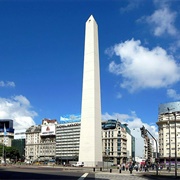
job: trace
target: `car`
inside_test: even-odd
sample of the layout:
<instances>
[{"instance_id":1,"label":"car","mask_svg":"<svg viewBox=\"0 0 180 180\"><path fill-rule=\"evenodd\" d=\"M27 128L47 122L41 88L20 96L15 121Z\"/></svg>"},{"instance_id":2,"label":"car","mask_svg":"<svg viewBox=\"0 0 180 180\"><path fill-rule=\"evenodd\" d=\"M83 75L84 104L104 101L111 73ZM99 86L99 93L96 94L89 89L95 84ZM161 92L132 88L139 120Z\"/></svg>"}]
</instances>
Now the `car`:
<instances>
[{"instance_id":1,"label":"car","mask_svg":"<svg viewBox=\"0 0 180 180\"><path fill-rule=\"evenodd\" d=\"M84 166L84 162L77 162L71 165L74 167L83 167Z\"/></svg>"}]
</instances>

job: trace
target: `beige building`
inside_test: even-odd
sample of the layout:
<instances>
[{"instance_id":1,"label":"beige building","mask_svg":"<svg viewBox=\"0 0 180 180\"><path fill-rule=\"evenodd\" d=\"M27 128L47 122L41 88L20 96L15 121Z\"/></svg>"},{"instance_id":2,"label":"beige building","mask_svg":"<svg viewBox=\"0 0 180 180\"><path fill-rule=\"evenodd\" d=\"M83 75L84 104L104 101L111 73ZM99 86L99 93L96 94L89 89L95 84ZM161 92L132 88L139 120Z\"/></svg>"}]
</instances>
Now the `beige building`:
<instances>
[{"instance_id":1,"label":"beige building","mask_svg":"<svg viewBox=\"0 0 180 180\"><path fill-rule=\"evenodd\" d=\"M177 158L177 161L180 166L180 102L173 102L171 103L161 104L159 107L159 113L157 125L158 125L159 133L159 154L160 162L161 162L168 166L169 165L174 166L175 162L175 158Z\"/></svg>"},{"instance_id":2,"label":"beige building","mask_svg":"<svg viewBox=\"0 0 180 180\"><path fill-rule=\"evenodd\" d=\"M146 161L147 159L148 163L153 163L155 159L153 157L153 152L156 152L152 150L154 150L152 144L153 139L151 138L147 135L144 139L144 157Z\"/></svg>"},{"instance_id":3,"label":"beige building","mask_svg":"<svg viewBox=\"0 0 180 180\"><path fill-rule=\"evenodd\" d=\"M25 153L26 161L32 162L41 161L47 161L56 158L56 162L59 164L69 163L71 161L78 161L79 151L80 133L80 129L81 123L73 121L60 124L57 124L57 120L51 120L45 119L42 121L42 125L32 126L26 130L26 144ZM102 152L103 160L110 162L114 164L125 163L129 161L134 160L135 156L134 138L131 134L129 129L126 124L122 124L116 120L102 121L102 145L103 147Z\"/></svg>"},{"instance_id":4,"label":"beige building","mask_svg":"<svg viewBox=\"0 0 180 180\"><path fill-rule=\"evenodd\" d=\"M130 135L127 125L123 125L118 121L114 120L111 120L107 121L103 121L102 124L102 145L103 147L102 152L103 160L106 161L111 162L114 164L122 163L124 162L131 161L133 157L134 159L135 148L133 144L133 136ZM69 163L69 161L78 161L79 150L80 130L81 123L79 122L67 122L69 123L59 124L56 127L56 160L58 164ZM128 136L129 138L126 137Z\"/></svg>"},{"instance_id":5,"label":"beige building","mask_svg":"<svg viewBox=\"0 0 180 180\"><path fill-rule=\"evenodd\" d=\"M134 160L135 156L135 140L131 134L130 135L130 131L126 124L121 124L119 121L115 120L110 120L102 122L102 134L103 154L103 160L112 162L114 164L119 164Z\"/></svg>"},{"instance_id":6,"label":"beige building","mask_svg":"<svg viewBox=\"0 0 180 180\"><path fill-rule=\"evenodd\" d=\"M32 126L26 130L26 140L25 145L26 143L25 148L25 158L26 162L32 162L36 160L37 159L38 159L40 152L40 139L41 125L36 125L38 126Z\"/></svg>"},{"instance_id":7,"label":"beige building","mask_svg":"<svg viewBox=\"0 0 180 180\"><path fill-rule=\"evenodd\" d=\"M30 162L43 161L47 161L51 159L55 159L56 143L56 128L57 120L53 120L45 119L43 120L42 121L42 125L32 126L26 130L26 140L25 157L26 161Z\"/></svg>"}]
</instances>

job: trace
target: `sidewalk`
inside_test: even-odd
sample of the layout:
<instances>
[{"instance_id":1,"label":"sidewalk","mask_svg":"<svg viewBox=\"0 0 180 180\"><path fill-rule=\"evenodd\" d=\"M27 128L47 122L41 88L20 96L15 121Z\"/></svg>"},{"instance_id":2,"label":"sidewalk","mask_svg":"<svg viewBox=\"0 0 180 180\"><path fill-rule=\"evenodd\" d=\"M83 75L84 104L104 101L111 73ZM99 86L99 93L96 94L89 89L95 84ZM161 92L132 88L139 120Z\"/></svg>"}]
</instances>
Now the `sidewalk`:
<instances>
[{"instance_id":1,"label":"sidewalk","mask_svg":"<svg viewBox=\"0 0 180 180\"><path fill-rule=\"evenodd\" d=\"M161 177L165 177L165 176L170 178L174 178L175 176L175 171L170 171L170 172L166 170L159 170L158 173L158 176L157 173L155 170L146 171L148 172L143 171L139 171L133 170L132 173L132 175L129 170L127 171L122 171L122 169L120 173L119 169L112 169L112 171L109 170L111 169L106 170L108 169L103 169L101 172L100 169L96 169L95 172L96 173L112 174L127 175L143 176L148 176ZM180 168L177 172L177 176L180 180L179 176L180 178Z\"/></svg>"}]
</instances>

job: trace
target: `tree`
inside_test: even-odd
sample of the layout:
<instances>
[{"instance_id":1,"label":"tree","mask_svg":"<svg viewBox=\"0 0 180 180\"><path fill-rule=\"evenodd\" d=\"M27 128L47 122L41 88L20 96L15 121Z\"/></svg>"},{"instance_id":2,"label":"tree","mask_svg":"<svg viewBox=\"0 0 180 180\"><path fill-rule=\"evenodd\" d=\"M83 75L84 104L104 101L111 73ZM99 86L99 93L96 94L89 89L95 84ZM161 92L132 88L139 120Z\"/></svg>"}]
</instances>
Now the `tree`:
<instances>
[{"instance_id":1,"label":"tree","mask_svg":"<svg viewBox=\"0 0 180 180\"><path fill-rule=\"evenodd\" d=\"M4 146L4 152L5 158L14 159L14 161L17 161L18 160L20 156L19 152L16 148L12 147L10 147ZM3 153L3 144L0 144L0 157Z\"/></svg>"}]
</instances>

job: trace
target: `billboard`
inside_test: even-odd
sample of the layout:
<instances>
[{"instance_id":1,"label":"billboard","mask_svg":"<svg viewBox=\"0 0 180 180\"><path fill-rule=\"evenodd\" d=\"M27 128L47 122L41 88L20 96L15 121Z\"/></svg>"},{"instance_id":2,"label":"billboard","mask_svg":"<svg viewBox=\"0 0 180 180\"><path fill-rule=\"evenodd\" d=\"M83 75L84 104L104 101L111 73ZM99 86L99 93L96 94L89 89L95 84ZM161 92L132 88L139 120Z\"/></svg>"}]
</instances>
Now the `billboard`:
<instances>
[{"instance_id":1,"label":"billboard","mask_svg":"<svg viewBox=\"0 0 180 180\"><path fill-rule=\"evenodd\" d=\"M0 119L0 129L3 129L5 125L6 128L12 128L13 130L13 120L9 119Z\"/></svg>"},{"instance_id":2,"label":"billboard","mask_svg":"<svg viewBox=\"0 0 180 180\"><path fill-rule=\"evenodd\" d=\"M162 114L175 112L179 112L180 110L180 101L175 101L177 102L171 102L163 104L160 104L159 107L159 112L158 113L159 115Z\"/></svg>"},{"instance_id":3,"label":"billboard","mask_svg":"<svg viewBox=\"0 0 180 180\"><path fill-rule=\"evenodd\" d=\"M0 132L4 132L4 134L7 133L14 133L13 124L13 120L9 119L0 119Z\"/></svg>"},{"instance_id":4,"label":"billboard","mask_svg":"<svg viewBox=\"0 0 180 180\"><path fill-rule=\"evenodd\" d=\"M54 124L52 125L42 125L41 128L41 136L55 135L55 125Z\"/></svg>"}]
</instances>

